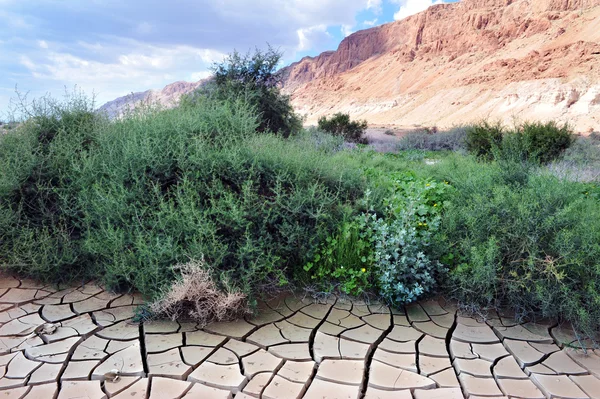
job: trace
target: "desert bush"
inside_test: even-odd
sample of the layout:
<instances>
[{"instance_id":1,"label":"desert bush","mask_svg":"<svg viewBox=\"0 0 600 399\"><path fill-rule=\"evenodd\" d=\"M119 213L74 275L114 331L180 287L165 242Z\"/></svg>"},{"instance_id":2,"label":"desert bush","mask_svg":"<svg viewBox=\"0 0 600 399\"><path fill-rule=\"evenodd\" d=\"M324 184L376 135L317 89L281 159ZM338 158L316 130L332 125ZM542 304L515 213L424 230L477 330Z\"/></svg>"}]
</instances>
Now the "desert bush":
<instances>
[{"instance_id":1,"label":"desert bush","mask_svg":"<svg viewBox=\"0 0 600 399\"><path fill-rule=\"evenodd\" d=\"M0 260L4 267L27 272L45 281L53 280L65 273L74 279L83 275L82 265L86 263L85 257L80 254L78 241L82 233L82 227L78 219L80 211L75 200L79 189L71 183L78 170L75 165L94 149L94 130L103 123L102 118L93 112L93 103L77 92L68 93L63 103L47 97L32 102L26 110L28 118L18 129L9 132L0 138L0 215L2 228L0 232Z\"/></svg>"},{"instance_id":2,"label":"desert bush","mask_svg":"<svg viewBox=\"0 0 600 399\"><path fill-rule=\"evenodd\" d=\"M282 93L280 88L282 80L282 76L278 69L282 53L269 46L265 52L257 48L254 53L241 54L236 51L228 55L224 61L213 65L212 70L214 77L212 81L205 85L197 92L190 96L184 96L182 103L193 103L199 97L209 97L221 100L227 100L242 98L254 108L258 116L258 123L257 130L261 132L269 131L277 133L285 137L298 133L302 128L302 119L295 113L290 101L290 97Z\"/></svg>"},{"instance_id":3,"label":"desert bush","mask_svg":"<svg viewBox=\"0 0 600 399\"><path fill-rule=\"evenodd\" d=\"M367 121L351 121L349 114L337 113L328 118L324 116L318 119L318 125L319 129L337 136L342 136L346 141L354 143L364 144L368 143L364 135L367 125Z\"/></svg>"},{"instance_id":4,"label":"desert bush","mask_svg":"<svg viewBox=\"0 0 600 399\"><path fill-rule=\"evenodd\" d=\"M173 132L163 128L165 114L158 115L157 120L126 128L119 136L106 143L106 150L91 163L88 170L94 170L106 179L95 177L85 201L91 205L89 220L94 229L86 244L94 257L105 260L109 274L148 293L172 278L168 266L182 261L185 257L196 258L203 254L217 273L248 294L256 293L260 286L285 285L288 271L303 264L305 256L310 253L325 233L334 227L341 210L340 204L361 196L363 183L358 172L335 167L335 163L328 164L327 154L319 150L310 150L300 142L290 142L270 136L259 137L253 134L255 126L248 121L243 122L244 128L232 135L248 133L244 138L212 145L200 137L192 122L206 123L206 116L192 113L188 122L179 111L169 116L173 125ZM224 124L222 116L214 120L220 125ZM120 285L121 281L114 281L112 285ZM184 128L189 121L190 131ZM130 251L117 251L124 247Z\"/></svg>"},{"instance_id":5,"label":"desert bush","mask_svg":"<svg viewBox=\"0 0 600 399\"><path fill-rule=\"evenodd\" d=\"M494 124L484 121L473 125L467 129L467 148L470 153L482 159L489 160L493 159L515 163L522 162L540 164L546 164L559 158L575 141L575 137L567 123L561 126L552 121L544 123L538 122L525 122L511 129L507 129L498 122Z\"/></svg>"},{"instance_id":6,"label":"desert bush","mask_svg":"<svg viewBox=\"0 0 600 399\"><path fill-rule=\"evenodd\" d=\"M285 284L295 268L301 268L325 236L335 229L345 207L362 197L366 183L360 168L346 168L347 160L342 157L332 158L330 148L310 146L303 139L287 140L268 134L257 134L258 119L252 106L240 98L226 101L206 97L170 110L147 110L128 114L117 120L84 123L67 109L57 108L63 114L57 120L68 125L51 130L46 120L30 119L22 128L1 137L0 152L4 172L0 179L0 215L1 219L0 261L1 267L30 276L55 281L102 277L109 288L120 290L135 288L150 298L155 297L178 276L171 266L204 256L217 285L224 281L251 297L263 288Z\"/></svg>"},{"instance_id":7,"label":"desert bush","mask_svg":"<svg viewBox=\"0 0 600 399\"><path fill-rule=\"evenodd\" d=\"M318 150L332 153L340 151L344 148L344 139L340 136L336 136L318 129L317 127L311 126L310 128L304 129L293 138L293 140L301 145L305 145L311 148Z\"/></svg>"},{"instance_id":8,"label":"desert bush","mask_svg":"<svg viewBox=\"0 0 600 399\"><path fill-rule=\"evenodd\" d=\"M482 121L472 125L467 129L466 140L466 145L468 152L482 159L489 160L493 158L492 150L500 145L502 141L505 129L500 122L495 123L491 123L487 121Z\"/></svg>"},{"instance_id":9,"label":"desert bush","mask_svg":"<svg viewBox=\"0 0 600 399\"><path fill-rule=\"evenodd\" d=\"M448 130L435 133L431 133L424 131L418 131L410 133L401 138L398 144L398 150L404 151L409 150L442 151L462 151L466 149L466 139L468 127L459 126Z\"/></svg>"},{"instance_id":10,"label":"desert bush","mask_svg":"<svg viewBox=\"0 0 600 399\"><path fill-rule=\"evenodd\" d=\"M571 322L581 331L593 335L600 326L600 271L597 266L597 260L600 255L600 210L598 200L589 195L589 188L581 184L557 179L541 168L527 170L527 179L515 185L511 176L507 176L502 163L478 164L467 158L450 158L433 167L440 178L448 179L454 187L442 218L441 228L442 236L435 244L444 248L439 254L445 253L444 260L450 268L450 278L444 286L452 295L465 303L512 309L518 317L541 317L557 318Z\"/></svg>"},{"instance_id":11,"label":"desert bush","mask_svg":"<svg viewBox=\"0 0 600 399\"><path fill-rule=\"evenodd\" d=\"M567 124L560 126L553 122L542 123L540 122L526 122L512 130L506 132L500 145L492 150L495 158L499 160L506 160L514 162L526 162L540 164L546 164L559 158L575 141L575 137Z\"/></svg>"},{"instance_id":12,"label":"desert bush","mask_svg":"<svg viewBox=\"0 0 600 399\"><path fill-rule=\"evenodd\" d=\"M211 302L252 304L258 294L303 276L317 276L309 281L355 294L374 290L392 304L408 303L434 291L439 284L459 300L484 306L510 307L520 316L536 315L563 318L590 335L600 328L600 273L596 263L600 255L600 189L597 184L584 184L558 179L531 159L543 145L529 143L565 143L539 126L522 130L514 142L488 140L487 155L506 150L508 155L482 164L476 157L447 154L435 165L424 165L422 150L380 155L368 149L343 150L342 139L314 129L288 139L259 131L261 120L254 105L239 95L228 99L200 95L172 110L141 109L111 122L94 113L90 103L78 96L62 104L48 99L33 105L27 120L0 138L0 268L44 280L56 282L100 278L114 290L136 289L163 305L155 309L173 317L190 315L205 321L226 318L229 307L213 310ZM564 152L563 159L580 158L583 144L577 144ZM215 297L217 291L233 296ZM190 259L205 259L184 266ZM565 139L565 130L555 134Z\"/></svg>"},{"instance_id":13,"label":"desert bush","mask_svg":"<svg viewBox=\"0 0 600 399\"><path fill-rule=\"evenodd\" d=\"M179 320L193 320L203 326L212 322L230 321L251 314L248 304L248 299L246 295L228 286L226 281L222 281L218 284L214 282L209 272L210 268L202 261L190 261L174 268L179 276L171 285L167 287L159 299L150 305L150 309L155 316L168 318L174 321Z\"/></svg>"},{"instance_id":14,"label":"desert bush","mask_svg":"<svg viewBox=\"0 0 600 399\"><path fill-rule=\"evenodd\" d=\"M528 152L530 158L542 164L546 164L561 157L567 149L572 146L576 139L573 131L568 124L559 125L553 121L544 123L538 122L527 122L521 125L517 133L521 133L529 144Z\"/></svg>"}]
</instances>

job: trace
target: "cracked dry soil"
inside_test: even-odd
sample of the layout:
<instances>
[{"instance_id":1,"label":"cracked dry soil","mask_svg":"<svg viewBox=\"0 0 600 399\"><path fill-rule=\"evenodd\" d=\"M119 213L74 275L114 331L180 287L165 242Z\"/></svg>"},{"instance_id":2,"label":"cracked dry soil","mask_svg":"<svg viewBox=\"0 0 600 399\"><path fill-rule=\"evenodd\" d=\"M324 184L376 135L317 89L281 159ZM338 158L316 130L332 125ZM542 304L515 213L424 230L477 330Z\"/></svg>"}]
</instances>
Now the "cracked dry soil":
<instances>
[{"instance_id":1,"label":"cracked dry soil","mask_svg":"<svg viewBox=\"0 0 600 399\"><path fill-rule=\"evenodd\" d=\"M0 398L94 398L173 398L363 399L546 398L600 398L600 351L594 348L572 349L579 342L569 327L552 324L519 323L506 314L490 313L485 320L462 315L453 303L440 299L421 302L402 309L393 309L381 304L331 298L320 302L288 295L260 305L260 312L255 317L228 323L217 323L201 328L192 323L163 321L138 324L131 321L135 308L143 302L138 295L114 295L93 284L58 291L33 281L1 276L0 284Z\"/></svg>"}]
</instances>

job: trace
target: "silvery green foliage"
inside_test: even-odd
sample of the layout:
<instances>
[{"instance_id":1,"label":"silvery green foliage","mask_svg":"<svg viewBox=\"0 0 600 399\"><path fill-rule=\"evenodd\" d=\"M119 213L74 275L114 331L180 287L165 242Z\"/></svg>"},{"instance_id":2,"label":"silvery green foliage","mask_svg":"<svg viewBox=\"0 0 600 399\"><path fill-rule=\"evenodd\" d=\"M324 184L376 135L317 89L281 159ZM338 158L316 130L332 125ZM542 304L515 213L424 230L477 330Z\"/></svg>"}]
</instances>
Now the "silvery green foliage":
<instances>
[{"instance_id":1,"label":"silvery green foliage","mask_svg":"<svg viewBox=\"0 0 600 399\"><path fill-rule=\"evenodd\" d=\"M412 302L433 289L436 283L435 276L443 267L437 260L433 260L428 257L426 250L430 243L433 232L437 231L440 223L440 215L436 212L430 212L426 204L426 189L423 182L398 182L402 187L388 206L391 216L385 219L379 218L374 214L365 214L366 221L372 231L372 237L375 250L375 264L378 269L379 277L380 294L391 304L400 305Z\"/></svg>"},{"instance_id":2,"label":"silvery green foliage","mask_svg":"<svg viewBox=\"0 0 600 399\"><path fill-rule=\"evenodd\" d=\"M317 127L312 126L300 132L296 137L297 141L315 148L317 150L328 152L338 152L344 148L344 139L340 136L336 136L318 129Z\"/></svg>"}]
</instances>

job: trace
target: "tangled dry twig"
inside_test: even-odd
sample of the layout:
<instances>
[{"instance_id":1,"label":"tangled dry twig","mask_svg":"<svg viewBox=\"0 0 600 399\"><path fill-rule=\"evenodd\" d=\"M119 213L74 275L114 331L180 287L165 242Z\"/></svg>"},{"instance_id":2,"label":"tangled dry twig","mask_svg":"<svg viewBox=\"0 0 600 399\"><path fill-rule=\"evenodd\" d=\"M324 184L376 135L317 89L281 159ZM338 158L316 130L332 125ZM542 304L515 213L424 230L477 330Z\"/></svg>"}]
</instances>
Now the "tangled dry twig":
<instances>
[{"instance_id":1,"label":"tangled dry twig","mask_svg":"<svg viewBox=\"0 0 600 399\"><path fill-rule=\"evenodd\" d=\"M225 292L219 289L211 277L207 267L203 260L198 261L191 261L177 267L181 274L181 278L172 284L169 290L164 294L162 298L151 305L151 310L156 314L168 317L173 320L182 319L191 319L203 325L213 322L234 320L250 313L247 301L247 297L244 293L226 288Z\"/></svg>"}]
</instances>

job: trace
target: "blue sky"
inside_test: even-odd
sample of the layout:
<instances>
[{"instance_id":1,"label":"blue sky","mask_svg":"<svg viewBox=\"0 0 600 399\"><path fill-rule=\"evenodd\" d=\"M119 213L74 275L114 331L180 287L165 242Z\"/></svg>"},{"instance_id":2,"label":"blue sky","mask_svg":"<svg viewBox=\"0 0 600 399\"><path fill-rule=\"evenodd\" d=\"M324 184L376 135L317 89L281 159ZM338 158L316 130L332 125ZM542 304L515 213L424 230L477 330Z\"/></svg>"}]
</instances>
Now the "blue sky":
<instances>
[{"instance_id":1,"label":"blue sky","mask_svg":"<svg viewBox=\"0 0 600 399\"><path fill-rule=\"evenodd\" d=\"M335 49L341 40L352 32L404 18L443 0L141 0L0 0L0 120L4 116L16 87L33 98L48 93L58 97L76 85L89 94L94 93L98 105L122 95L151 88L160 88L176 80L196 81L207 76L210 65L234 49L245 51L268 42L284 51L284 63L290 63L306 55L315 55L323 51Z\"/></svg>"}]
</instances>

